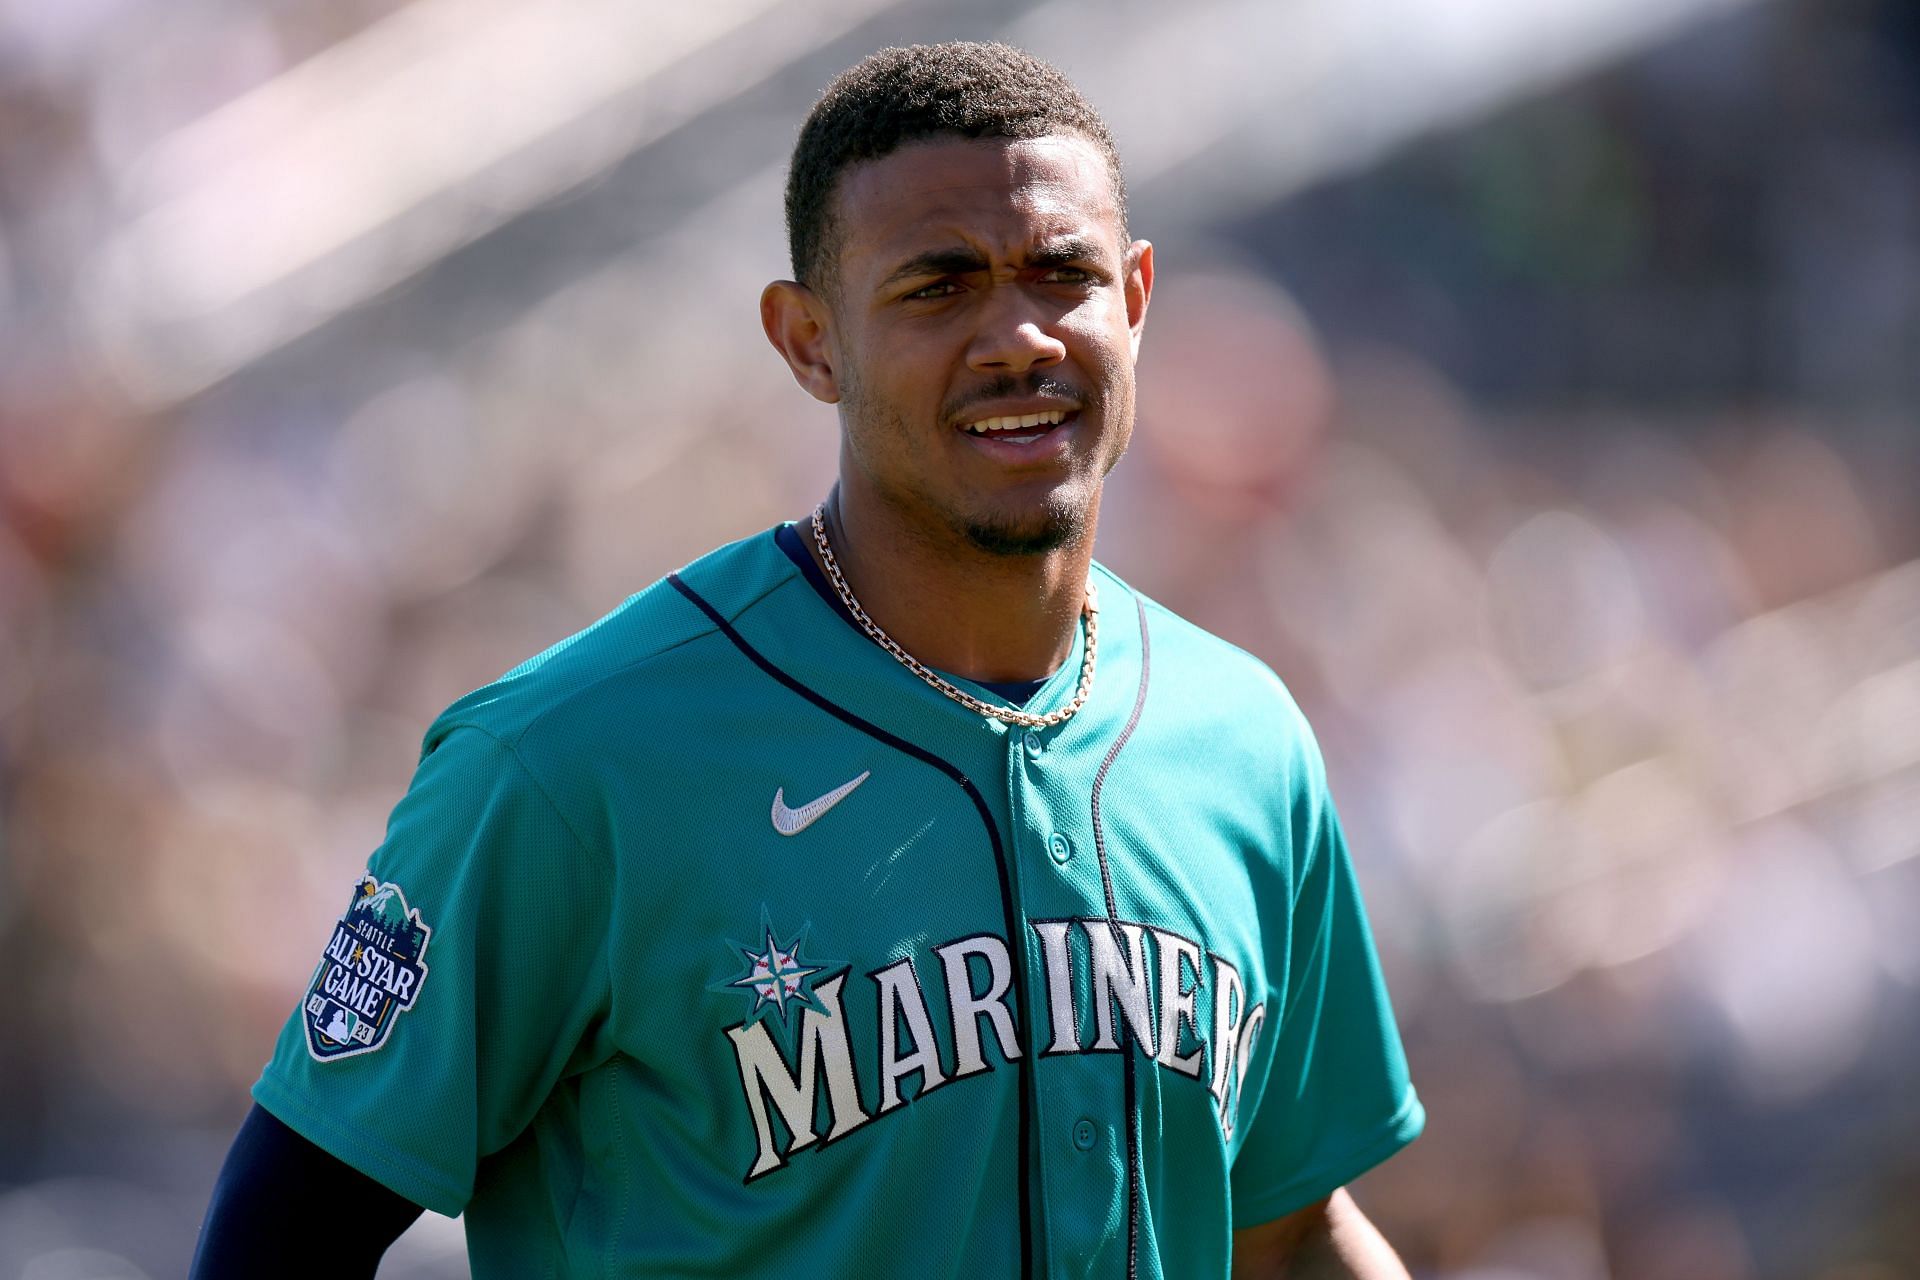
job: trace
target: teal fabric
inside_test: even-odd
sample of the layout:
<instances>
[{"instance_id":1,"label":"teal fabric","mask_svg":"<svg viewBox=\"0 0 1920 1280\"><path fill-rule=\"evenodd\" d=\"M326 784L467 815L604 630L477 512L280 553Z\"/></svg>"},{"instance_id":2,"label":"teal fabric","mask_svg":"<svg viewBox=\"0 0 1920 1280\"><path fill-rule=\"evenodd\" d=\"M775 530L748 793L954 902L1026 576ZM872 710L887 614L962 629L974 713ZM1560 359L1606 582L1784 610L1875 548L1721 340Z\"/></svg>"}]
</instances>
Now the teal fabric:
<instances>
[{"instance_id":1,"label":"teal fabric","mask_svg":"<svg viewBox=\"0 0 1920 1280\"><path fill-rule=\"evenodd\" d=\"M1227 1274L1231 1232L1313 1202L1413 1140L1422 1124L1317 748L1295 705L1271 671L1100 572L1099 668L1089 703L1064 725L1030 734L972 714L926 686L841 621L765 533L687 566L680 579L738 634L739 644L670 582L656 584L586 631L450 707L428 732L419 771L368 867L431 927L420 991L373 1050L322 1060L309 1050L313 1014L297 1007L254 1094L262 1105L323 1148L438 1213L465 1213L475 1276L1021 1275L1024 1217L1033 1275L1126 1276L1198 1276ZM775 830L775 794L792 809L862 779L793 835ZM1084 639L1029 705L1044 712L1072 698ZM745 655L742 644L834 708L800 695Z\"/></svg>"}]
</instances>

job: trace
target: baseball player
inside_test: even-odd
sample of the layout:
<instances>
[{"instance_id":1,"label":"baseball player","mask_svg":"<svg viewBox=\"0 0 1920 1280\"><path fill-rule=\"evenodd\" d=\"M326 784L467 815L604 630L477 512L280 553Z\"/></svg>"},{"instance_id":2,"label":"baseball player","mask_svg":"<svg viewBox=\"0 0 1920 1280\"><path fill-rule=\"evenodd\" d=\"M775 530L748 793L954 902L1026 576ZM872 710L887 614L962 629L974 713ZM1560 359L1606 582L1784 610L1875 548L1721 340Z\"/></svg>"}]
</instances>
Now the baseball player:
<instances>
[{"instance_id":1,"label":"baseball player","mask_svg":"<svg viewBox=\"0 0 1920 1280\"><path fill-rule=\"evenodd\" d=\"M1106 126L1058 70L1004 45L887 49L834 81L801 130L786 196L795 277L764 291L763 326L800 385L841 415L840 483L811 516L723 547L644 590L590 628L450 706L429 729L415 778L342 910L260 1082L203 1228L196 1275L365 1274L420 1208L465 1217L474 1274L490 1276L1181 1276L1407 1273L1341 1188L1423 1127L1318 751L1292 699L1264 665L1152 603L1091 559L1102 486L1133 429L1133 368L1154 279L1152 246L1128 236L1121 173Z\"/></svg>"}]
</instances>

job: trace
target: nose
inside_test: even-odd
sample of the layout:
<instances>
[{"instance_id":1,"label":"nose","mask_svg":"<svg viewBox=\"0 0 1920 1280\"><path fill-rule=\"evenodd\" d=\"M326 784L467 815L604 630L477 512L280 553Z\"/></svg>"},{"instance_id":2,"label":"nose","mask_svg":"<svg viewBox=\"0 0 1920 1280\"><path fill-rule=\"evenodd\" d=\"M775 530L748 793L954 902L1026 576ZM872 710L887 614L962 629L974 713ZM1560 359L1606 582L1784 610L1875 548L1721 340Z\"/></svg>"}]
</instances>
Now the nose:
<instances>
[{"instance_id":1,"label":"nose","mask_svg":"<svg viewBox=\"0 0 1920 1280\"><path fill-rule=\"evenodd\" d=\"M1019 373L1060 363L1066 358L1066 345L1049 329L1049 315L1018 287L1000 286L981 304L978 326L968 350L968 367L980 372Z\"/></svg>"}]
</instances>

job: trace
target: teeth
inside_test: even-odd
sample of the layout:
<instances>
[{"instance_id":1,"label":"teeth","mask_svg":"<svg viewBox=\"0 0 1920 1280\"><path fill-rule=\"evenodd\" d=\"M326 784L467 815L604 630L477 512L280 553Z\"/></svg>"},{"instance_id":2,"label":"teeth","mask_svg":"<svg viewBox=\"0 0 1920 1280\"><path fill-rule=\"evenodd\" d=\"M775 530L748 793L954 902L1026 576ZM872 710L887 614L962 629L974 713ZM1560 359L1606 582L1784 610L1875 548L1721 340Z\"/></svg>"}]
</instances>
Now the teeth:
<instances>
[{"instance_id":1,"label":"teeth","mask_svg":"<svg viewBox=\"0 0 1920 1280\"><path fill-rule=\"evenodd\" d=\"M989 432L1028 429L1035 427L1056 425L1064 420L1065 411L1052 410L1028 415L995 417L968 424L966 430L976 434L984 434Z\"/></svg>"}]
</instances>

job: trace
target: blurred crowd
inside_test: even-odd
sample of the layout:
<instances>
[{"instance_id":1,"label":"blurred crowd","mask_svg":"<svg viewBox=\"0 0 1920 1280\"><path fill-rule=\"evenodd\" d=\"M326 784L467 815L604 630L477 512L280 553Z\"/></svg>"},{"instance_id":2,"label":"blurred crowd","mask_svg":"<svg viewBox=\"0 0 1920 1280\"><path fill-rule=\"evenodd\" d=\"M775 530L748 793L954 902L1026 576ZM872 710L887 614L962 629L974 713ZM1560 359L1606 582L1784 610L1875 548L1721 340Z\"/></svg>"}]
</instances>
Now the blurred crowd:
<instances>
[{"instance_id":1,"label":"blurred crowd","mask_svg":"<svg viewBox=\"0 0 1920 1280\"><path fill-rule=\"evenodd\" d=\"M1901 1280L1920 1267L1920 245L1920 26L1902 2L1807 3L1761 8L1275 207L1194 230L1166 259L1142 361L1139 436L1112 482L1099 554L1126 579L1270 662L1320 733L1430 1121L1425 1138L1358 1188L1418 1275L1453 1280ZM115 0L56 5L0 3L0 1168L0 1280L102 1280L179 1275L222 1152L261 1065L440 708L712 545L803 514L832 479L832 420L793 391L752 327L754 272L685 253L735 215L724 205L683 238L611 260L472 336L434 343L391 317L466 334L481 300L440 289L370 306L217 389L170 399L139 394L67 307L93 245L114 227L114 176L143 145L378 18L374 5L190 6L196 40L161 36L156 12ZM458 1236L430 1222L399 1248L384 1275L463 1275ZM775 228L778 189L759 182L742 209ZM1741 130L1754 102L1771 103L1768 136Z\"/></svg>"}]
</instances>

